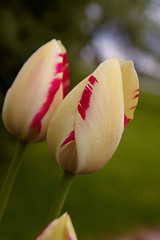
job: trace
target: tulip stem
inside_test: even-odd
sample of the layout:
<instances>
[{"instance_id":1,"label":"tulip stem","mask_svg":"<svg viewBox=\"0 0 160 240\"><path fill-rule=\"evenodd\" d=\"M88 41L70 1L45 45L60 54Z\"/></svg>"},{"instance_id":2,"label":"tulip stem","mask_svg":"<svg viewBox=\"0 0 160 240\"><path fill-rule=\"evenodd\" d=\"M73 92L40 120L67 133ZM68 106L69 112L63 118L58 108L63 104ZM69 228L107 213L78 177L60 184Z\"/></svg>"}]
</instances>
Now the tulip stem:
<instances>
[{"instance_id":1,"label":"tulip stem","mask_svg":"<svg viewBox=\"0 0 160 240\"><path fill-rule=\"evenodd\" d=\"M51 208L48 217L47 222L49 222L54 219L59 217L60 215L65 201L70 188L74 177L75 176L74 174L67 171L64 171L62 179L60 183L59 188L56 195Z\"/></svg>"},{"instance_id":2,"label":"tulip stem","mask_svg":"<svg viewBox=\"0 0 160 240\"><path fill-rule=\"evenodd\" d=\"M13 186L19 169L22 162L22 155L27 144L28 143L24 142L21 141L20 143L19 141L14 155L10 165L5 179L1 189L0 196L0 224L1 222L3 217L7 204L8 201L10 196L11 191Z\"/></svg>"}]
</instances>

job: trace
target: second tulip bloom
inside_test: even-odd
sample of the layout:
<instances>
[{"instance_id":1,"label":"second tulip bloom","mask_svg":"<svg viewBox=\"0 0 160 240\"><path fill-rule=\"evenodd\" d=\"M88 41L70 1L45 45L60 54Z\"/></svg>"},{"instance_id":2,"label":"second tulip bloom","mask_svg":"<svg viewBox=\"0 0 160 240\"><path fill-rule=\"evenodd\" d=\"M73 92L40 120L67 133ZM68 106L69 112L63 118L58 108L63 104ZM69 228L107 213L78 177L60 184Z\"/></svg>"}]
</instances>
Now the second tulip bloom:
<instances>
[{"instance_id":1,"label":"second tulip bloom","mask_svg":"<svg viewBox=\"0 0 160 240\"><path fill-rule=\"evenodd\" d=\"M70 92L59 106L54 115L50 123L48 130L47 139L50 153L60 166L66 170L78 174L91 173L103 167L107 161L111 158L117 147L121 138L124 129L126 125L132 118L138 101L139 91L139 84L137 75L132 62L130 61L119 60L115 57L113 57L99 65L95 71L81 82Z\"/></svg>"}]
</instances>

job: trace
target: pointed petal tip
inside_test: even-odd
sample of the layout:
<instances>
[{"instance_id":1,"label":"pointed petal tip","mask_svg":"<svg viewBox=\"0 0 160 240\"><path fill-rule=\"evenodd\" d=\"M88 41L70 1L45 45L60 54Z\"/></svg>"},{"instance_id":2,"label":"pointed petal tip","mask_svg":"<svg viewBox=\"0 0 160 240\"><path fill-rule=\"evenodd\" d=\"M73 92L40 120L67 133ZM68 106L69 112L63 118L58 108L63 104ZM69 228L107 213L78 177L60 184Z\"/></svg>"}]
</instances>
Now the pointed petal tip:
<instances>
[{"instance_id":1,"label":"pointed petal tip","mask_svg":"<svg viewBox=\"0 0 160 240\"><path fill-rule=\"evenodd\" d=\"M68 214L69 213L64 213L63 215L56 219L51 222L42 232L38 237L36 240L47 240L45 239L52 240L77 240L76 234L70 217Z\"/></svg>"},{"instance_id":2,"label":"pointed petal tip","mask_svg":"<svg viewBox=\"0 0 160 240\"><path fill-rule=\"evenodd\" d=\"M123 89L124 99L124 111L125 115L124 120L124 128L128 122L133 119L135 110L138 102L139 94L139 81L137 73L134 67L134 65L133 61L128 61L120 59L119 58L119 62L122 74Z\"/></svg>"}]
</instances>

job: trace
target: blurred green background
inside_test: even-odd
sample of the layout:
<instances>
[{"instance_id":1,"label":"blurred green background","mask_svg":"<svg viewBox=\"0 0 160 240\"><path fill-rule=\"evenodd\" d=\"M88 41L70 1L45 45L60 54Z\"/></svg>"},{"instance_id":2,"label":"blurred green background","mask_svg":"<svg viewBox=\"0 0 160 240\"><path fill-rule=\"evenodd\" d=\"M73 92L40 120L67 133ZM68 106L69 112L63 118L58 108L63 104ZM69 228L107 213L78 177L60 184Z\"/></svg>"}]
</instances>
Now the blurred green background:
<instances>
[{"instance_id":1,"label":"blurred green background","mask_svg":"<svg viewBox=\"0 0 160 240\"><path fill-rule=\"evenodd\" d=\"M97 1L83 0L79 1L67 0L52 1L46 0L25 0L21 1L15 0L1 0L0 7L0 74L0 103L2 108L5 92L9 88L21 66L34 51L43 44L53 38L60 39L67 48L70 66L71 83L70 90L86 76L90 74L100 62L114 55L120 58L133 60L140 79L140 99L135 115L135 119L127 125L118 149L107 165L101 170L94 174L82 176L76 176L63 210L69 212L79 238L83 240L99 239L104 236L112 236L142 228L150 228L154 226L160 226L160 64L160 2L155 0L134 1L124 0L101 0ZM46 142L37 144L30 144L27 148L23 158L23 163L17 177L0 230L0 240L12 240L16 239L31 240L35 239L44 227L45 221L63 171L58 167L49 154ZM5 176L16 146L17 140L5 130L1 119L0 124L0 187Z\"/></svg>"}]
</instances>

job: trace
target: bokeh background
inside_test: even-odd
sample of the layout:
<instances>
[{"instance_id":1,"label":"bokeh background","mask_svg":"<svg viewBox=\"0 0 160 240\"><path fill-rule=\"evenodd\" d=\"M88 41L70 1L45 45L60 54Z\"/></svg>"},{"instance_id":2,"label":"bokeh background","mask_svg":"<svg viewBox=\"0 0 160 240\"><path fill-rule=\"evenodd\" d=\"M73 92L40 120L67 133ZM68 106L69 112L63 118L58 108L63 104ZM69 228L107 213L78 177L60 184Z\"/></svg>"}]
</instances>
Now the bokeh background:
<instances>
[{"instance_id":1,"label":"bokeh background","mask_svg":"<svg viewBox=\"0 0 160 240\"><path fill-rule=\"evenodd\" d=\"M82 240L107 239L141 229L159 228L160 224L160 62L160 2L156 0L120 0L101 0L97 1L83 0L79 1L71 0L21 0L1 0L0 5L0 101L1 108L6 91L12 83L21 66L34 51L42 45L53 38L60 39L67 48L70 65L71 84L70 90L80 81L94 70L100 62L114 55L120 58L133 60L140 79L140 99L135 115L135 119L127 125L118 149L107 165L101 170L94 174L82 176L76 176L63 210L70 214L78 236ZM5 240L34 240L42 230L63 171L56 164L48 153L47 144L45 143L30 144L27 148L23 158L23 163L19 172L11 195L0 231L0 239ZM6 131L0 119L0 182L1 186L16 146L17 140Z\"/></svg>"}]
</instances>

